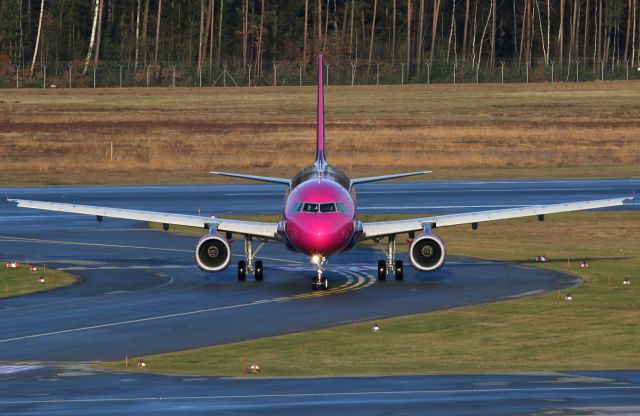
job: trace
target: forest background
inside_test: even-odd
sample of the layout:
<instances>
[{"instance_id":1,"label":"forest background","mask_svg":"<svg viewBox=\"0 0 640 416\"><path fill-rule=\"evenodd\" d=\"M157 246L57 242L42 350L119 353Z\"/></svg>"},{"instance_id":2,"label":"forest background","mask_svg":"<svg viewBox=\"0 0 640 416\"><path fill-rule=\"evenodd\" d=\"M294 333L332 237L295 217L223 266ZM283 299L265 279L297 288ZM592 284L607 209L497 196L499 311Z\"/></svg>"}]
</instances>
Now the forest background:
<instances>
[{"instance_id":1,"label":"forest background","mask_svg":"<svg viewBox=\"0 0 640 416\"><path fill-rule=\"evenodd\" d=\"M212 85L224 82L246 85L288 85L314 82L316 54L325 53L328 72L333 83L477 82L630 79L640 78L640 26L637 0L292 0L0 0L0 86L95 86Z\"/></svg>"}]
</instances>

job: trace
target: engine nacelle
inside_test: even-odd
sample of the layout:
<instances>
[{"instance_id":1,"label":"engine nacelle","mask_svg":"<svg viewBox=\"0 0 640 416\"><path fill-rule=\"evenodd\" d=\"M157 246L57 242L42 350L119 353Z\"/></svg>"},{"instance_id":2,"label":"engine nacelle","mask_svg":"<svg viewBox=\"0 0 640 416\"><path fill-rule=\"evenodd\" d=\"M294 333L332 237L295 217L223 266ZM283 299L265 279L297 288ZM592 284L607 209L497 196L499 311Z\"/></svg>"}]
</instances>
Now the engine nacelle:
<instances>
[{"instance_id":1,"label":"engine nacelle","mask_svg":"<svg viewBox=\"0 0 640 416\"><path fill-rule=\"evenodd\" d=\"M197 266L202 270L208 272L219 272L225 270L231 262L231 249L228 240L216 233L211 233L202 237L198 242L195 249L195 255Z\"/></svg>"},{"instance_id":2,"label":"engine nacelle","mask_svg":"<svg viewBox=\"0 0 640 416\"><path fill-rule=\"evenodd\" d=\"M434 271L440 268L444 263L446 255L445 246L443 242L437 235L430 233L422 233L414 238L409 249L409 255L412 266L419 271Z\"/></svg>"}]
</instances>

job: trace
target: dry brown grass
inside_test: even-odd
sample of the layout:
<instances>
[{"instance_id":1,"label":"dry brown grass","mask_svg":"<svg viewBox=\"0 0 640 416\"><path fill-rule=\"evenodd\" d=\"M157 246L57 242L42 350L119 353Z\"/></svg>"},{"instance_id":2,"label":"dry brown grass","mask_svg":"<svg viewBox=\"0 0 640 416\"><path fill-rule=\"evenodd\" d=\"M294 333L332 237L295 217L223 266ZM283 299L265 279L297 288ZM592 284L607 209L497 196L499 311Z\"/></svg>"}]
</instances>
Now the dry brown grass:
<instances>
[{"instance_id":1,"label":"dry brown grass","mask_svg":"<svg viewBox=\"0 0 640 416\"><path fill-rule=\"evenodd\" d=\"M208 170L233 170L286 176L311 163L315 149L315 88L293 88L80 90L3 90L0 100L0 170L5 184L209 182ZM614 82L581 84L479 85L388 87L331 87L326 91L328 156L331 162L354 175L369 173L371 166L380 166L382 171L430 168L438 172L433 178L453 177L634 176L640 159L640 120L639 82ZM114 160L110 161L110 142L114 144Z\"/></svg>"}]
</instances>

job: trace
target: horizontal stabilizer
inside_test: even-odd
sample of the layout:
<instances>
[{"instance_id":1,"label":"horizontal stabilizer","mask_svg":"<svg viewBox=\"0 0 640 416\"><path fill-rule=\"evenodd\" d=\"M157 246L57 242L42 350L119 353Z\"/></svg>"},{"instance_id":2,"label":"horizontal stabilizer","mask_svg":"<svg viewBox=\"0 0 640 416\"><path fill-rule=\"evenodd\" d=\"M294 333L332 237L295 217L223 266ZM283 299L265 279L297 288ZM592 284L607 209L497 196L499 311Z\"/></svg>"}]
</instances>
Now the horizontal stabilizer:
<instances>
[{"instance_id":1,"label":"horizontal stabilizer","mask_svg":"<svg viewBox=\"0 0 640 416\"><path fill-rule=\"evenodd\" d=\"M381 176L367 177L352 179L351 182L352 186L359 184L386 180L398 178L414 176L432 173L432 171L420 171L416 172L403 173L386 175Z\"/></svg>"},{"instance_id":2,"label":"horizontal stabilizer","mask_svg":"<svg viewBox=\"0 0 640 416\"><path fill-rule=\"evenodd\" d=\"M281 178L261 176L243 174L223 172L215 172L210 172L210 174L222 176L232 177L236 178L253 180L258 181L290 185L290 180L285 178Z\"/></svg>"}]
</instances>

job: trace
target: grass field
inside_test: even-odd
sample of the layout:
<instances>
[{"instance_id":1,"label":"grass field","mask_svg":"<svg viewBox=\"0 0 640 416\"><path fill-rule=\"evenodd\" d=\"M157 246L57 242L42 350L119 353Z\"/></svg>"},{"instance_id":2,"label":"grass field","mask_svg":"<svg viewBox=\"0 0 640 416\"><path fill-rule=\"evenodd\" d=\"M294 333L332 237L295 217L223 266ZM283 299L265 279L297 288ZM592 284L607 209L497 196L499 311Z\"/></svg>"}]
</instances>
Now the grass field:
<instances>
[{"instance_id":1,"label":"grass field","mask_svg":"<svg viewBox=\"0 0 640 416\"><path fill-rule=\"evenodd\" d=\"M31 273L28 266L24 265L16 269L10 269L5 267L5 263L2 262L0 270L0 298L16 296L68 286L77 282L77 278L68 273L52 269L43 269L39 264L37 272ZM39 282L40 276L44 276L44 283Z\"/></svg>"},{"instance_id":2,"label":"grass field","mask_svg":"<svg viewBox=\"0 0 640 416\"><path fill-rule=\"evenodd\" d=\"M3 90L0 99L0 176L0 186L73 184L208 183L218 180L206 174L211 169L289 176L312 161L315 148L315 87L225 89L109 89ZM640 160L640 82L595 82L576 84L437 85L330 87L326 90L326 123L329 161L353 176L369 174L371 165L379 167L382 173L427 168L436 170L430 179L473 178L637 177Z\"/></svg>"},{"instance_id":3,"label":"grass field","mask_svg":"<svg viewBox=\"0 0 640 416\"><path fill-rule=\"evenodd\" d=\"M584 283L571 291L574 297L572 302L557 299L555 293L486 305L465 307L434 313L415 315L380 321L381 333L370 333L370 322L327 329L148 357L144 357L149 369L162 372L196 373L235 376L242 375L243 364L258 363L266 376L294 376L460 372L573 370L638 368L640 360L637 342L640 336L640 240L640 212L585 212L549 216L543 223L531 218L480 224L478 231L471 231L468 226L437 229L447 244L449 254L495 259L528 264L535 255L544 254L552 260L540 266L580 276ZM103 364L110 368L123 368L123 362ZM362 220L382 220L390 216L368 216ZM631 277L632 286L622 286L622 279ZM582 260L589 261L589 269L579 267Z\"/></svg>"}]
</instances>

